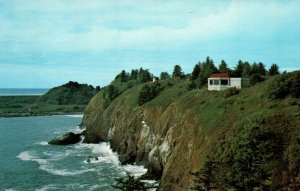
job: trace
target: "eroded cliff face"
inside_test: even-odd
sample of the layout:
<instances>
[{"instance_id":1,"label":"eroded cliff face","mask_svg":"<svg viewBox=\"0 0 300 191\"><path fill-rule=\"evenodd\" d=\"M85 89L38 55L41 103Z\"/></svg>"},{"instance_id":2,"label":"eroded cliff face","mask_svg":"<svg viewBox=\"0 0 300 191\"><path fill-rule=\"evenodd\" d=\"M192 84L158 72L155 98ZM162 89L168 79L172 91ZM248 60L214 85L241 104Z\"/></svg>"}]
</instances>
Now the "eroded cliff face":
<instances>
[{"instance_id":1,"label":"eroded cliff face","mask_svg":"<svg viewBox=\"0 0 300 191\"><path fill-rule=\"evenodd\" d=\"M201 152L199 152L199 140L197 134L200 134L197 125L197 121L185 113L185 109L180 107L180 105L175 103L171 104L165 108L157 107L132 107L127 104L128 96L124 95L114 100L108 108L104 110L101 101L101 95L97 95L90 103L85 113L83 123L86 128L86 142L109 141L113 149L119 153L121 163L141 163L147 166L149 175L153 175L157 177L161 178L159 190L188 190L191 188L193 179L190 173L199 170L199 158L201 158Z\"/></svg>"},{"instance_id":2,"label":"eroded cliff face","mask_svg":"<svg viewBox=\"0 0 300 191\"><path fill-rule=\"evenodd\" d=\"M265 84L260 84L251 88L244 89L237 95L228 95L224 92L211 92L204 89L200 90L186 91L187 82L183 81L172 86L168 86L154 99L141 106L137 106L137 98L142 86L136 86L119 95L105 110L103 96L101 91L91 100L85 112L83 124L86 128L85 142L94 143L101 141L109 141L113 149L118 152L121 163L141 163L148 167L148 173L160 179L159 191L176 191L189 190L195 186L194 178L191 173L198 172L202 169L208 156L214 151L222 156L232 152L231 146L236 146L239 140L234 138L244 126L255 124L260 120L262 127L276 129L281 132L282 127L276 127L277 122L271 120L282 116L283 123L290 124L289 134L293 135L293 141L286 133L278 134L285 140L289 140L290 148L298 148L300 116L299 111L299 100L293 99L286 99L279 101L272 101L265 96ZM281 163L283 156L279 155L278 159L271 159L268 161ZM240 138L247 138L248 134L239 134ZM285 151L292 156L292 152Z\"/></svg>"}]
</instances>

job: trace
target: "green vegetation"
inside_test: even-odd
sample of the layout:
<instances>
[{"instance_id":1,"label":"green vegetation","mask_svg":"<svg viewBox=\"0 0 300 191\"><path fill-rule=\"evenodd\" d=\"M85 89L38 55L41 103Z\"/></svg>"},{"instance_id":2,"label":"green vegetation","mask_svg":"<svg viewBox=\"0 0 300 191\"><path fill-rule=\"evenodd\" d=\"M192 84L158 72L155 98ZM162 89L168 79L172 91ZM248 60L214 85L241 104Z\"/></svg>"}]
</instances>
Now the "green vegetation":
<instances>
[{"instance_id":1,"label":"green vegetation","mask_svg":"<svg viewBox=\"0 0 300 191\"><path fill-rule=\"evenodd\" d=\"M197 64L189 77L182 78L164 73L159 81L153 82L149 79L143 83L140 79L138 73L132 79L130 74L127 82L121 82L118 77L111 83L118 92L113 98L108 106L104 107L104 95L109 86L102 89L92 100L87 108L84 122L87 127L87 134L90 142L96 142L100 140L109 140L112 146L123 158L122 162L127 161L144 162L149 160L149 167L153 173L162 174L160 185L161 190L187 190L191 188L198 190L299 190L300 181L300 145L299 80L300 71L275 75L269 74L262 63L257 64L240 61L234 71L228 69L224 60L218 68L214 67L212 59L207 58L205 64L201 63ZM253 84L250 88L239 89L231 88L221 92L207 91L206 83L200 86L201 78L215 71L228 71L232 73L239 73L243 76L253 77ZM170 151L151 153L155 156L152 162L149 153L154 148L161 149L165 143L166 139L169 144ZM141 120L145 121L149 127L146 135L141 136L142 131ZM106 136L112 126L116 127L114 136L107 138ZM157 163L165 160L165 163ZM156 166L158 171L153 170Z\"/></svg>"},{"instance_id":2,"label":"green vegetation","mask_svg":"<svg viewBox=\"0 0 300 191\"><path fill-rule=\"evenodd\" d=\"M227 73L232 77L241 77L250 78L250 85L254 85L265 80L267 75L268 76L272 76L280 74L279 73L279 68L276 64L272 64L269 70L267 71L264 64L260 62L258 64L255 62L252 64L246 61L244 62L240 60L238 62L236 66L233 70L229 69L226 62L222 60L218 68L215 66L213 60L209 57L208 56L204 62L200 62L196 64L191 74L190 81L191 81L189 87L188 85L188 90L191 90L196 88L200 88L206 85L207 83L207 79L211 74L216 73Z\"/></svg>"},{"instance_id":3,"label":"green vegetation","mask_svg":"<svg viewBox=\"0 0 300 191\"><path fill-rule=\"evenodd\" d=\"M295 124L291 123L292 119L288 116L284 115L276 115L265 118L261 118L255 121L246 123L235 129L233 137L227 138L225 134L220 135L220 139L217 144L208 155L202 169L194 175L197 181L196 190L209 190L213 189L226 190L239 190L244 191L257 189L264 190L300 190L300 182L298 178L300 166L300 144L297 136L294 135Z\"/></svg>"},{"instance_id":4,"label":"green vegetation","mask_svg":"<svg viewBox=\"0 0 300 191\"><path fill-rule=\"evenodd\" d=\"M90 99L98 92L95 88L86 84L78 84L80 83L70 81L70 82L61 86L50 89L47 93L42 96L0 96L0 117L26 116L35 115L50 115L54 114L77 113L82 113ZM100 90L100 87L96 88Z\"/></svg>"},{"instance_id":5,"label":"green vegetation","mask_svg":"<svg viewBox=\"0 0 300 191\"><path fill-rule=\"evenodd\" d=\"M61 86L50 89L49 91L40 98L40 102L52 105L86 105L90 100L97 92L95 88L93 86L85 84L80 84L77 82L73 82L71 81Z\"/></svg>"},{"instance_id":6,"label":"green vegetation","mask_svg":"<svg viewBox=\"0 0 300 191\"><path fill-rule=\"evenodd\" d=\"M276 77L273 81L273 82L269 84L268 89L268 97L272 99L280 99L284 98L289 95L290 95L295 98L300 98L300 72L296 71L298 72L286 73Z\"/></svg>"},{"instance_id":7,"label":"green vegetation","mask_svg":"<svg viewBox=\"0 0 300 191\"><path fill-rule=\"evenodd\" d=\"M174 68L172 76L174 78L181 78L181 79L185 77L185 76L180 66L179 65L175 65Z\"/></svg>"},{"instance_id":8,"label":"green vegetation","mask_svg":"<svg viewBox=\"0 0 300 191\"><path fill-rule=\"evenodd\" d=\"M117 178L115 184L111 186L119 190L126 191L148 191L149 189L153 189L158 187L155 185L151 185L144 182L141 179L137 178L136 178L128 173L127 174L127 175L123 177L119 178Z\"/></svg>"},{"instance_id":9,"label":"green vegetation","mask_svg":"<svg viewBox=\"0 0 300 191\"><path fill-rule=\"evenodd\" d=\"M142 88L139 94L138 101L138 103L140 106L149 101L150 101L156 97L163 89L163 88L159 82L154 82L156 83L149 84L145 84Z\"/></svg>"},{"instance_id":10,"label":"green vegetation","mask_svg":"<svg viewBox=\"0 0 300 191\"><path fill-rule=\"evenodd\" d=\"M153 77L153 73L152 75L147 69L140 68L139 70L137 69L133 69L130 74L124 70L123 70L116 76L114 81L113 81L107 86L102 89L102 91L103 105L102 103L103 108L107 108L111 103L114 99L115 99L121 94L131 88L140 84L145 83L152 81Z\"/></svg>"}]
</instances>

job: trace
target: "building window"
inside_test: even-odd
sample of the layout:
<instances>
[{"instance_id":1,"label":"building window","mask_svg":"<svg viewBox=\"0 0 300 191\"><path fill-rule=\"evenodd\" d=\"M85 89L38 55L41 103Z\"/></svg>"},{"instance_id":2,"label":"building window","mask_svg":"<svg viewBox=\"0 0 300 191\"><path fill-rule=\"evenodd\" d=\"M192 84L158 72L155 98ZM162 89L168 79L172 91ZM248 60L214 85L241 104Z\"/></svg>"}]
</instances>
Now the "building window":
<instances>
[{"instance_id":1,"label":"building window","mask_svg":"<svg viewBox=\"0 0 300 191\"><path fill-rule=\"evenodd\" d=\"M213 80L210 80L210 85L213 85Z\"/></svg>"},{"instance_id":2,"label":"building window","mask_svg":"<svg viewBox=\"0 0 300 191\"><path fill-rule=\"evenodd\" d=\"M228 85L228 80L221 80L221 85Z\"/></svg>"},{"instance_id":3,"label":"building window","mask_svg":"<svg viewBox=\"0 0 300 191\"><path fill-rule=\"evenodd\" d=\"M214 85L219 85L219 80L214 80Z\"/></svg>"}]
</instances>

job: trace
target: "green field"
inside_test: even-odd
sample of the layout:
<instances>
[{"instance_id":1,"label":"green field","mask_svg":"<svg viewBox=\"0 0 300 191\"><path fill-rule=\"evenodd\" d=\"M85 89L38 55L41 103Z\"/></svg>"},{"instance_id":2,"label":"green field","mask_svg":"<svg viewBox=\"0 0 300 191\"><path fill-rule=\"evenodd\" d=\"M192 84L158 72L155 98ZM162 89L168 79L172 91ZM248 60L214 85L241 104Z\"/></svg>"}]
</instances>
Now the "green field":
<instances>
[{"instance_id":1,"label":"green field","mask_svg":"<svg viewBox=\"0 0 300 191\"><path fill-rule=\"evenodd\" d=\"M81 113L83 112L86 105L79 105L75 104L67 105L57 105L40 102L40 96L0 96L0 117L8 117L25 116L46 115L62 114L71 113Z\"/></svg>"}]
</instances>

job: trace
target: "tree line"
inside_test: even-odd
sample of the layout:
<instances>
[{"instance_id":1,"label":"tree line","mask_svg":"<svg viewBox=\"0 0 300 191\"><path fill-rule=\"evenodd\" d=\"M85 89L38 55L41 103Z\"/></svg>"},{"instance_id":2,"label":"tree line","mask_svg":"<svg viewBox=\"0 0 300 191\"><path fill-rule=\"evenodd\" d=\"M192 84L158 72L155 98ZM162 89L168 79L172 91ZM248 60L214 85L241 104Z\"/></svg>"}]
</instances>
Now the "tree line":
<instances>
[{"instance_id":1,"label":"tree line","mask_svg":"<svg viewBox=\"0 0 300 191\"><path fill-rule=\"evenodd\" d=\"M105 108L119 95L123 92L132 87L136 85L152 81L154 79L166 80L173 79L185 79L190 80L190 82L187 89L191 90L197 88L201 88L207 84L207 79L211 74L216 73L228 73L232 77L245 77L249 78L252 85L257 83L263 81L265 76L273 76L279 74L279 68L277 64L272 64L270 68L266 69L265 65L261 62L255 63L257 62L252 63L252 64L247 61L239 60L237 64L234 69L230 69L227 64L223 59L217 67L215 66L214 62L210 57L206 57L206 59L202 62L199 61L195 66L191 74L185 74L182 69L180 65L175 65L173 70L171 74L165 71L160 73L159 78L150 73L148 69L133 69L129 72L123 70L115 77L115 81L118 81L122 83L126 83L128 87L120 87L113 83L106 87L104 91L103 97L105 101ZM142 105L156 97L162 89L161 85L157 83L153 85L145 84L142 88L138 100L138 104Z\"/></svg>"}]
</instances>

